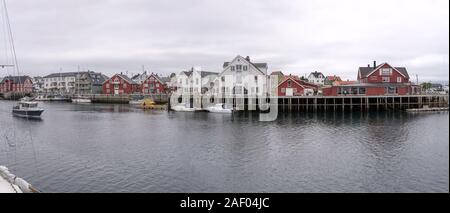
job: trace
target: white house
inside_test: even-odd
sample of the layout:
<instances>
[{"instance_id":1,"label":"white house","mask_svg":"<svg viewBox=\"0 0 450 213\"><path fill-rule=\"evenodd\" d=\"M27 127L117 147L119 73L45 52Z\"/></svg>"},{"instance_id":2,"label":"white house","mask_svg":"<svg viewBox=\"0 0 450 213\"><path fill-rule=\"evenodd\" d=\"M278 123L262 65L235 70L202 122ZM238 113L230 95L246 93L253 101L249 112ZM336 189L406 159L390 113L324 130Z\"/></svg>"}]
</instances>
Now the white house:
<instances>
[{"instance_id":1,"label":"white house","mask_svg":"<svg viewBox=\"0 0 450 213\"><path fill-rule=\"evenodd\" d=\"M48 75L44 77L44 92L49 93L54 93L69 94L74 93L75 89L75 87L76 77L78 72L68 72L66 73L55 73Z\"/></svg>"},{"instance_id":2,"label":"white house","mask_svg":"<svg viewBox=\"0 0 450 213\"><path fill-rule=\"evenodd\" d=\"M268 67L267 63L255 63L251 61L250 57L243 57L238 55L230 62L225 62L223 66L223 72L219 75L220 79L220 84L219 82L221 96L224 98L227 106L234 106L235 109L240 109L240 107L244 105L245 100L252 101L247 97L254 97L261 96L267 92L268 81L267 76ZM249 101L249 106L252 105Z\"/></svg>"},{"instance_id":3,"label":"white house","mask_svg":"<svg viewBox=\"0 0 450 213\"><path fill-rule=\"evenodd\" d=\"M210 90L212 85L211 84L216 78L217 80L218 73L212 72L202 71L202 69L198 67L194 67L189 71L184 71L179 74L174 78L176 83L172 82L171 85L176 84L177 90L177 94L182 96L182 102L180 103L188 104L190 108L202 108L202 104L201 100L202 96L205 92Z\"/></svg>"},{"instance_id":4,"label":"white house","mask_svg":"<svg viewBox=\"0 0 450 213\"><path fill-rule=\"evenodd\" d=\"M325 81L325 77L326 78L323 73L316 71L314 72L312 72L308 77L308 81L311 83L318 85L324 85Z\"/></svg>"}]
</instances>

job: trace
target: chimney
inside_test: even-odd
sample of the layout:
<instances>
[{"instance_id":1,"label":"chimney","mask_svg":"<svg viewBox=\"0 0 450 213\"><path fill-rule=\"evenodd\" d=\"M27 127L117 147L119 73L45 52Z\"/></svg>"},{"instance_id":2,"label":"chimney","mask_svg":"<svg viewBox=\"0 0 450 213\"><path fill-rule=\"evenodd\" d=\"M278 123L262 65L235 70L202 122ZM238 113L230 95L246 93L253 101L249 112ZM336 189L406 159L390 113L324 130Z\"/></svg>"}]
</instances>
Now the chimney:
<instances>
[{"instance_id":1,"label":"chimney","mask_svg":"<svg viewBox=\"0 0 450 213\"><path fill-rule=\"evenodd\" d=\"M250 61L250 57L248 56L247 55L246 59L249 63Z\"/></svg>"},{"instance_id":2,"label":"chimney","mask_svg":"<svg viewBox=\"0 0 450 213\"><path fill-rule=\"evenodd\" d=\"M377 62L375 61L373 63L375 69L377 66Z\"/></svg>"}]
</instances>

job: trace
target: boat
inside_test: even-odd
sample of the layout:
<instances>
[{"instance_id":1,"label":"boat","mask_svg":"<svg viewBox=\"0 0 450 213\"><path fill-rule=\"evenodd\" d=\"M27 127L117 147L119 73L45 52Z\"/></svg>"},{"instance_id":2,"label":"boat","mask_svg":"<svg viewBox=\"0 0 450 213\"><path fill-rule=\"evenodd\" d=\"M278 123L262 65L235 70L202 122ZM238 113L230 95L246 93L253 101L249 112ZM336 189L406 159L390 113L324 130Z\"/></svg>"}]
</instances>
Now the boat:
<instances>
[{"instance_id":1,"label":"boat","mask_svg":"<svg viewBox=\"0 0 450 213\"><path fill-rule=\"evenodd\" d=\"M230 114L234 111L231 109L227 109L225 106L225 104L216 104L216 105L209 107L205 108L205 110L211 113L219 113Z\"/></svg>"},{"instance_id":2,"label":"boat","mask_svg":"<svg viewBox=\"0 0 450 213\"><path fill-rule=\"evenodd\" d=\"M143 104L144 104L144 99L140 100L133 100L129 101L129 104L133 106L139 106Z\"/></svg>"},{"instance_id":3,"label":"boat","mask_svg":"<svg viewBox=\"0 0 450 213\"><path fill-rule=\"evenodd\" d=\"M16 176L11 173L10 172L7 167L3 166L0 166L0 193L39 193L39 191L30 184L21 178Z\"/></svg>"},{"instance_id":4,"label":"boat","mask_svg":"<svg viewBox=\"0 0 450 213\"><path fill-rule=\"evenodd\" d=\"M15 107L14 105L12 112L14 116L26 118L41 118L41 116L44 111L44 109L38 107L38 103L33 101L23 100L19 101Z\"/></svg>"},{"instance_id":5,"label":"boat","mask_svg":"<svg viewBox=\"0 0 450 213\"><path fill-rule=\"evenodd\" d=\"M49 98L50 101L67 101L70 100L62 95L56 95L54 96Z\"/></svg>"},{"instance_id":6,"label":"boat","mask_svg":"<svg viewBox=\"0 0 450 213\"><path fill-rule=\"evenodd\" d=\"M48 96L41 95L39 96L38 96L33 100L38 101L50 101L50 98L46 97Z\"/></svg>"},{"instance_id":7,"label":"boat","mask_svg":"<svg viewBox=\"0 0 450 213\"><path fill-rule=\"evenodd\" d=\"M143 99L141 104L139 105L138 105L141 109L156 110L165 110L167 109L165 105L161 105L157 104L151 99Z\"/></svg>"},{"instance_id":8,"label":"boat","mask_svg":"<svg viewBox=\"0 0 450 213\"><path fill-rule=\"evenodd\" d=\"M92 101L91 99L82 97L79 97L71 99L73 103L91 103Z\"/></svg>"},{"instance_id":9,"label":"boat","mask_svg":"<svg viewBox=\"0 0 450 213\"><path fill-rule=\"evenodd\" d=\"M197 111L193 108L187 107L188 104L184 105L183 104L179 104L179 105L172 106L171 108L173 111L180 112L194 112Z\"/></svg>"}]
</instances>

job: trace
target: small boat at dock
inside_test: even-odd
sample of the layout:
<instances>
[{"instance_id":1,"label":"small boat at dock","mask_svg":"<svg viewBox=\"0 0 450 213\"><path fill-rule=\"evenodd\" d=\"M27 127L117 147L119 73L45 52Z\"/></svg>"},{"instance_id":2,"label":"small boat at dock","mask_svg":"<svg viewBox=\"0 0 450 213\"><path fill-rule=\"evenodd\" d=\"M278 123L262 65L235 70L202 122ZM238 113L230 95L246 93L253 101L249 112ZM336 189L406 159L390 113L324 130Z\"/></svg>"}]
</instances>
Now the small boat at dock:
<instances>
[{"instance_id":1,"label":"small boat at dock","mask_svg":"<svg viewBox=\"0 0 450 213\"><path fill-rule=\"evenodd\" d=\"M79 97L71 99L72 102L75 103L92 103L92 100L88 98L82 97Z\"/></svg>"},{"instance_id":2,"label":"small boat at dock","mask_svg":"<svg viewBox=\"0 0 450 213\"><path fill-rule=\"evenodd\" d=\"M227 109L225 105L226 104L216 104L216 105L209 107L208 106L205 110L208 112L213 113L217 113L230 114L234 111L231 109Z\"/></svg>"},{"instance_id":3,"label":"small boat at dock","mask_svg":"<svg viewBox=\"0 0 450 213\"><path fill-rule=\"evenodd\" d=\"M186 105L182 104L180 104L178 105L173 106L170 108L174 111L179 112L194 112L197 111L193 108L191 108L187 107L187 103Z\"/></svg>"}]
</instances>

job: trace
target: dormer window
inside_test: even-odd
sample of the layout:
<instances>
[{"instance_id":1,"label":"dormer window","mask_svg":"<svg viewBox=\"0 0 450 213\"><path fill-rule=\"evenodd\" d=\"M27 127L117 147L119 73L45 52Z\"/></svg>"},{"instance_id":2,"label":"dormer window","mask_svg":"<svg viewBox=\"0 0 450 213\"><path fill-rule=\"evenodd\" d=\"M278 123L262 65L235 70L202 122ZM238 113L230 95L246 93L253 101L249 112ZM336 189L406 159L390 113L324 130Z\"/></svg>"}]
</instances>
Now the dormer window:
<instances>
[{"instance_id":1,"label":"dormer window","mask_svg":"<svg viewBox=\"0 0 450 213\"><path fill-rule=\"evenodd\" d=\"M389 75L389 76L392 75L392 69L390 68L382 68L380 73L384 76Z\"/></svg>"}]
</instances>

